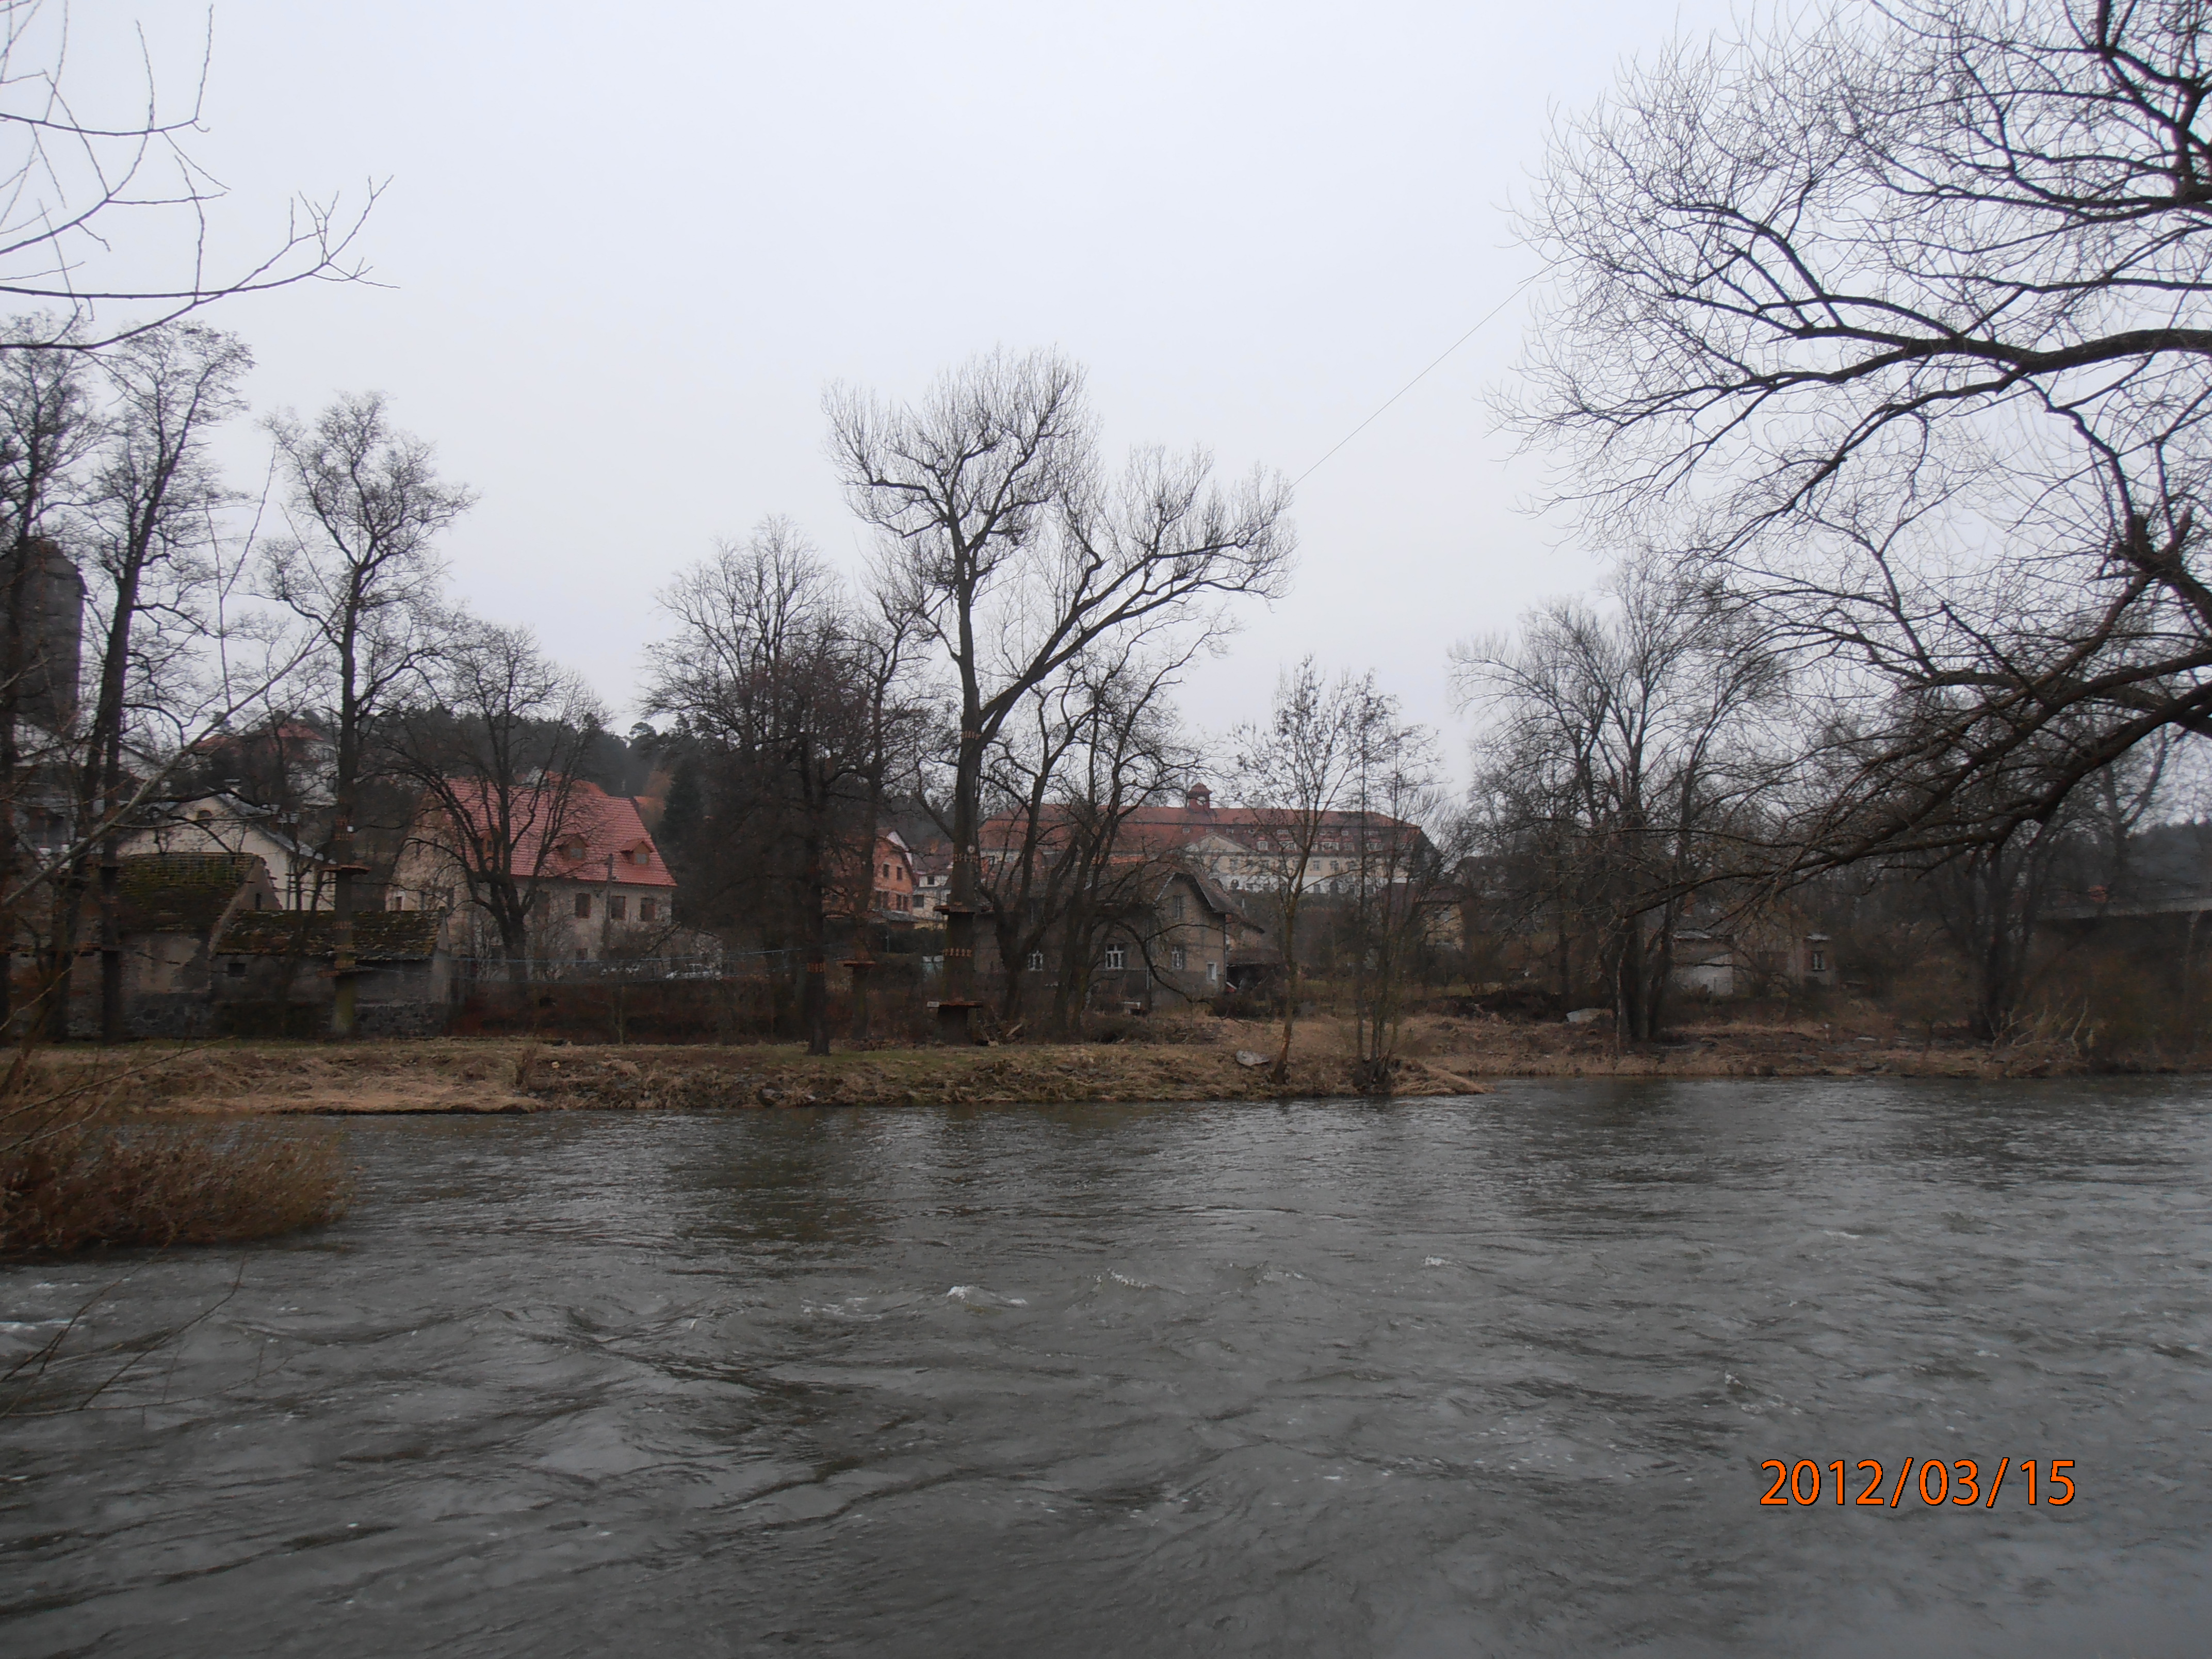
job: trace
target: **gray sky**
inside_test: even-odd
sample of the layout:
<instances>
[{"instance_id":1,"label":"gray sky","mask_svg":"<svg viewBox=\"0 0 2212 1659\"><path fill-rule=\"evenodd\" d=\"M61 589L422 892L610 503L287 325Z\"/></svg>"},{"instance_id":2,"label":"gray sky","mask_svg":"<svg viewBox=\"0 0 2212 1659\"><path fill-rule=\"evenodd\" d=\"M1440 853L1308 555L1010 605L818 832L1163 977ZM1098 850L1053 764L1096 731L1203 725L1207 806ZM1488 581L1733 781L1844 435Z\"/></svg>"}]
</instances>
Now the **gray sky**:
<instances>
[{"instance_id":1,"label":"gray sky","mask_svg":"<svg viewBox=\"0 0 2212 1659\"><path fill-rule=\"evenodd\" d=\"M363 243L386 289L315 287L234 304L222 314L258 352L255 404L312 411L335 390L378 388L483 501L447 544L459 592L487 617L529 623L624 713L668 576L772 511L795 517L834 559L857 567L861 544L822 459L821 388L839 376L910 394L941 367L980 349L1055 344L1087 366L1109 444L1206 442L1231 475L1261 460L1297 477L1503 299L1532 269L1510 242L1504 206L1527 189L1554 110L1589 105L1627 58L1723 17L1717 3L1670 11L1597 0L1505 5L835 5L415 3L342 7L219 0L205 135L194 149L233 191L218 228L240 238L277 221L283 196L392 180ZM1459 636L1506 626L1529 600L1588 585L1598 562L1520 510L1541 474L1492 431L1482 394L1508 371L1524 316L1515 303L1314 473L1297 492L1301 562L1290 599L1250 612L1229 657L1195 677L1184 703L1212 729L1263 713L1279 664L1310 650L1333 666L1373 667L1419 717L1448 723L1445 648ZM114 22L152 8L78 0L76 79L129 68ZM184 5L148 16L156 60L190 79L199 20Z\"/></svg>"}]
</instances>

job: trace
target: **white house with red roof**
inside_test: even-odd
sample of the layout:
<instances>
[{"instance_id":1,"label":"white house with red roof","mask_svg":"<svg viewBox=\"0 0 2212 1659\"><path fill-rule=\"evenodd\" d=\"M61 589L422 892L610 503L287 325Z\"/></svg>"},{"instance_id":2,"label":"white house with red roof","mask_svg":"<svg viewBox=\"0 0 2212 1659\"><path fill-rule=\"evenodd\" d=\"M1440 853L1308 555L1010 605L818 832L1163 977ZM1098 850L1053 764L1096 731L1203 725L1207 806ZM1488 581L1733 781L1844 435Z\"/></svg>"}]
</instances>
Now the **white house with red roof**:
<instances>
[{"instance_id":1,"label":"white house with red roof","mask_svg":"<svg viewBox=\"0 0 2212 1659\"><path fill-rule=\"evenodd\" d=\"M1126 854L1174 860L1233 892L1280 892L1297 867L1300 842L1310 838L1300 887L1310 893L1343 894L1358 889L1364 871L1368 879L1396 879L1427 847L1419 826L1373 811L1332 811L1319 814L1310 825L1293 810L1267 807L1215 808L1205 784L1190 788L1184 805L1146 806L1128 813L1121 824L1117 845ZM1024 827L1016 820L1000 817L986 823L981 830L981 852L987 864L1002 865L1019 856ZM1054 856L1066 834L1060 821L1048 821L1039 846L1045 857Z\"/></svg>"},{"instance_id":2,"label":"white house with red roof","mask_svg":"<svg viewBox=\"0 0 2212 1659\"><path fill-rule=\"evenodd\" d=\"M633 800L580 781L509 791L507 810L513 877L531 906L532 955L558 960L596 960L610 955L651 954L674 930L672 907L677 884ZM495 957L504 950L489 917L471 906L452 805L428 798L395 873L387 901L391 908L449 908L461 913L464 954ZM450 793L470 817L480 844L494 813L491 793L480 786L456 787Z\"/></svg>"}]
</instances>

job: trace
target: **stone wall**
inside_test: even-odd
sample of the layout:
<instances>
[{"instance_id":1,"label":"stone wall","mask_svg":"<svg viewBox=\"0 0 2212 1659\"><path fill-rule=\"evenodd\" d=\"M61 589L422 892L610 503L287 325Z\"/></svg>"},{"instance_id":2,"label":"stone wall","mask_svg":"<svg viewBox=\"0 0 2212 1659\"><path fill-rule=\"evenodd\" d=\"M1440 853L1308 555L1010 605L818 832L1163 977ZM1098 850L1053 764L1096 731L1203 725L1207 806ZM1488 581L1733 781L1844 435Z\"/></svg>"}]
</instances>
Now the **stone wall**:
<instances>
[{"instance_id":1,"label":"stone wall","mask_svg":"<svg viewBox=\"0 0 2212 1659\"><path fill-rule=\"evenodd\" d=\"M452 1012L447 1004L442 1001L417 1000L359 1004L356 1010L357 1034L365 1038L419 1038L440 1036L447 1033Z\"/></svg>"},{"instance_id":2,"label":"stone wall","mask_svg":"<svg viewBox=\"0 0 2212 1659\"><path fill-rule=\"evenodd\" d=\"M124 1036L128 1040L203 1040L212 1037L313 1039L328 1034L331 1003L241 1000L211 1002L203 993L138 996L129 999L125 1012ZM357 1035L366 1038L423 1038L446 1035L452 1011L441 1001L361 1003L356 1011ZM72 1038L90 1041L100 1036L99 999L94 995L72 999L70 1032Z\"/></svg>"}]
</instances>

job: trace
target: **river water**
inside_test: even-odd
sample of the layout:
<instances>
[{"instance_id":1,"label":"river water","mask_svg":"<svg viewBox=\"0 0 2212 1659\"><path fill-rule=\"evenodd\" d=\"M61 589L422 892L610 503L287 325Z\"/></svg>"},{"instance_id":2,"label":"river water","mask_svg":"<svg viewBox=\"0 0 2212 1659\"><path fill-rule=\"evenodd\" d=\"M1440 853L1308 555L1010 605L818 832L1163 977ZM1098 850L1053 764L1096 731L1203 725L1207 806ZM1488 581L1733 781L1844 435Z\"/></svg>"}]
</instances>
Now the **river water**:
<instances>
[{"instance_id":1,"label":"river water","mask_svg":"<svg viewBox=\"0 0 2212 1659\"><path fill-rule=\"evenodd\" d=\"M246 1249L0 1268L1 1339L21 1354L91 1301L44 1380L0 1426L0 1653L16 1656L752 1655L2197 1654L2211 1641L2210 1090L2197 1083L1962 1085L1874 1080L1518 1085L1468 1101L390 1119L354 1125L355 1214L322 1234ZM2008 1474L1993 1506L1887 1498L1903 1459L1977 1460L1984 1497L1999 1458L2039 1460L2039 1504ZM1884 1462L1878 1502L1762 1507L1765 1459ZM2073 1502L2051 1507L2051 1459L2072 1459Z\"/></svg>"}]
</instances>

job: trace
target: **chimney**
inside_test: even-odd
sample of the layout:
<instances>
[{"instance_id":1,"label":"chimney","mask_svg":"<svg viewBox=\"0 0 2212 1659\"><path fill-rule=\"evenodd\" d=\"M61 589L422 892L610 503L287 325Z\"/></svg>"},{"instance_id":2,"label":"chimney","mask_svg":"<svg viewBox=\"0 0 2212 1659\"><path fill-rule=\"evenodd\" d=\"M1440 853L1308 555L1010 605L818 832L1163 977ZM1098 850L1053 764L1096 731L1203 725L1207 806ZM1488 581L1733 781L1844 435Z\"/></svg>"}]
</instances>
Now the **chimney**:
<instances>
[{"instance_id":1,"label":"chimney","mask_svg":"<svg viewBox=\"0 0 2212 1659\"><path fill-rule=\"evenodd\" d=\"M1209 788L1202 782L1192 786L1187 794L1187 803L1188 809L1196 811L1211 811L1211 797Z\"/></svg>"}]
</instances>

